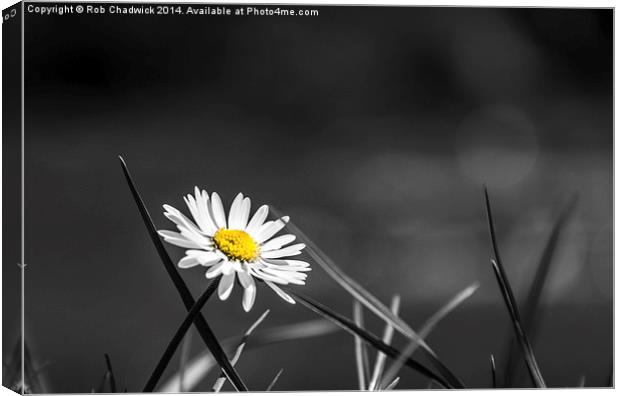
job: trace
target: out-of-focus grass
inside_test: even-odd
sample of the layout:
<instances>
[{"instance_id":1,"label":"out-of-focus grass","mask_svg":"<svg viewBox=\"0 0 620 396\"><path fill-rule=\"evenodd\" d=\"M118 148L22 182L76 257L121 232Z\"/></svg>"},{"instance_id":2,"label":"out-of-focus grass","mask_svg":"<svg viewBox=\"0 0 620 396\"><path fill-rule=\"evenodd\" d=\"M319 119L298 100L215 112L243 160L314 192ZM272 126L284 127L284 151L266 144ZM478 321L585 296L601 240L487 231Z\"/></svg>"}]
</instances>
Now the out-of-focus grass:
<instances>
[{"instance_id":1,"label":"out-of-focus grass","mask_svg":"<svg viewBox=\"0 0 620 396\"><path fill-rule=\"evenodd\" d=\"M380 383L385 365L386 355L379 351L378 350L372 375L368 385L368 390L372 391L376 390L380 390ZM391 345L394 332L394 329L390 322L386 322L382 340L386 345ZM396 295L393 296L390 308L392 312L395 316L398 316L400 307L400 297Z\"/></svg>"},{"instance_id":2,"label":"out-of-focus grass","mask_svg":"<svg viewBox=\"0 0 620 396\"><path fill-rule=\"evenodd\" d=\"M338 314L327 307L303 295L291 288L286 287L287 292L294 296L295 300L320 315L332 321L345 330L364 339L365 342L394 359L400 355L399 351L386 344L374 335L358 327L350 320ZM464 388L464 384L456 378L449 376L445 379L432 371L425 366L409 357L405 359L405 365L434 380L445 387L452 388Z\"/></svg>"},{"instance_id":3,"label":"out-of-focus grass","mask_svg":"<svg viewBox=\"0 0 620 396\"><path fill-rule=\"evenodd\" d=\"M369 360L366 345L360 337L354 335L354 342L356 366L359 390L367 390L367 385L370 371L369 368ZM356 326L364 329L363 309L359 301L355 300L353 302L353 320Z\"/></svg>"},{"instance_id":4,"label":"out-of-focus grass","mask_svg":"<svg viewBox=\"0 0 620 396\"><path fill-rule=\"evenodd\" d=\"M525 332L517 304L509 282L504 270L501 260L497 241L488 192L485 187L485 198L486 210L493 251L495 259L491 259L492 267L494 271L507 308L509 312L517 337L523 351L527 366L533 381L537 387L545 388L546 386L535 357L529 340Z\"/></svg>"},{"instance_id":5,"label":"out-of-focus grass","mask_svg":"<svg viewBox=\"0 0 620 396\"><path fill-rule=\"evenodd\" d=\"M523 323L526 333L531 335L535 333L536 325L535 321L539 309L544 287L547 281L550 269L560 236L575 207L578 197L574 197L569 203L564 206L557 217L540 258L523 307ZM515 379L518 368L517 363L518 354L514 340L510 340L504 373L506 373L505 386L510 387Z\"/></svg>"},{"instance_id":6,"label":"out-of-focus grass","mask_svg":"<svg viewBox=\"0 0 620 396\"><path fill-rule=\"evenodd\" d=\"M421 327L419 333L421 337L425 338L432 332L439 322L451 313L455 309L475 293L479 286L477 282L467 287L450 300L428 319ZM380 386L387 389L389 381L393 381L396 375L403 365L404 363L404 359L413 354L420 344L412 340L402 351L400 355L389 368Z\"/></svg>"},{"instance_id":7,"label":"out-of-focus grass","mask_svg":"<svg viewBox=\"0 0 620 396\"><path fill-rule=\"evenodd\" d=\"M437 355L426 343L409 325L396 315L395 315L378 299L356 282L343 271L304 233L295 225L290 220L285 227L289 229L296 235L306 243L308 253L319 266L324 270L344 289L348 292L361 303L385 321L390 323L401 333L420 345L424 354L444 377L450 382L452 386L459 387L463 386L462 381L441 361ZM279 218L282 214L276 209L272 209Z\"/></svg>"},{"instance_id":8,"label":"out-of-focus grass","mask_svg":"<svg viewBox=\"0 0 620 396\"><path fill-rule=\"evenodd\" d=\"M248 329L244 334L235 352L234 356L230 359L233 366L237 363L245 347L247 341L250 336L253 332L263 321L266 318L270 311L266 310ZM212 387L213 392L219 392L226 381L226 377L223 373L216 381Z\"/></svg>"},{"instance_id":9,"label":"out-of-focus grass","mask_svg":"<svg viewBox=\"0 0 620 396\"><path fill-rule=\"evenodd\" d=\"M314 320L310 321L268 328L262 331L255 333L253 337L247 340L246 350L254 349L265 346L275 344L291 341L299 341L307 338L318 337L332 333L338 328L335 325L325 320ZM211 354L207 350L187 363L184 375L178 372L168 379L163 385L158 388L158 392L170 393L171 392L178 392L182 388L188 391L192 391L211 371L215 367L216 363ZM231 351L239 342L239 337L223 339L222 343L227 351ZM180 382L182 376L185 382L182 385Z\"/></svg>"}]
</instances>

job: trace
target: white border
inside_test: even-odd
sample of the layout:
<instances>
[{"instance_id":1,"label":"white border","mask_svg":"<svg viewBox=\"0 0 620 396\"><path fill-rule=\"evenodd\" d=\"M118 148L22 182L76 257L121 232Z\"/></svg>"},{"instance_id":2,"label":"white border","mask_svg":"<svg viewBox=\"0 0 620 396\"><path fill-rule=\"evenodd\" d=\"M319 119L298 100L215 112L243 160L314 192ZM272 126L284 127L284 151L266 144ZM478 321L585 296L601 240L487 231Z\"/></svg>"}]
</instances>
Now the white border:
<instances>
[{"instance_id":1,"label":"white border","mask_svg":"<svg viewBox=\"0 0 620 396\"><path fill-rule=\"evenodd\" d=\"M592 0L587 2L576 0L537 0L516 1L512 0L479 0L475 1L453 0L448 1L442 0L429 1L425 0L412 1L406 0L393 0L389 1L373 0L359 1L349 0L333 1L327 0L278 2L265 0L208 1L190 0L180 1L176 0L170 1L155 0L149 3L193 3L216 4L284 4L307 5L353 5L404 6L448 6L491 7L549 7L572 8L615 8L617 2L606 0ZM593 389L589 388L584 390L576 389L551 389L542 391L545 395L580 396L592 394L600 395L616 393L615 389ZM615 264L615 248L620 242L620 237L615 231L615 225L618 221L618 215L615 209L618 202L619 190L617 180L619 166L615 156L620 146L614 132L614 262ZM527 394L533 391L525 390L468 390L467 395L488 394L508 394L517 396ZM442 394L455 391L434 391L398 391L398 395L415 395ZM615 45L618 41L618 34L615 28L615 14L614 16L614 78L617 73L617 67ZM615 97L618 87L618 81L614 79L614 115L620 110ZM21 219L22 223L22 239L21 254L22 264L25 260L24 255L23 234L24 214L22 205ZM7 8L17 3L16 1L0 0L1 9ZM614 329L617 329L616 322L618 315L618 305L614 296ZM0 396L16 394L5 388L0 387ZM24 108L22 99L22 157L24 153L23 126ZM330 395L338 396L348 394L355 394L351 392L329 392ZM618 355L619 348L615 341L614 331L614 357ZM614 285L618 283L618 272L614 270ZM281 395L297 395L301 393L277 392ZM23 203L24 193L24 186L22 178L21 192ZM65 1L63 2L86 3L96 1ZM123 0L118 3L136 3L131 1ZM24 324L24 313L22 308L22 329ZM0 339L2 334L2 325L0 316ZM320 392L302 392L301 394L315 394ZM616 117L614 116L614 131L616 130ZM0 50L0 75L2 71ZM23 24L22 26L22 49L23 47ZM0 28L0 43L3 37ZM22 292L24 279L22 270ZM0 184L0 205L2 188ZM0 143L0 161L1 159L1 141ZM24 171L22 162L22 177ZM23 360L22 362L22 376L23 374ZM256 395L261 394L249 392ZM0 238L2 232L0 228Z\"/></svg>"}]
</instances>

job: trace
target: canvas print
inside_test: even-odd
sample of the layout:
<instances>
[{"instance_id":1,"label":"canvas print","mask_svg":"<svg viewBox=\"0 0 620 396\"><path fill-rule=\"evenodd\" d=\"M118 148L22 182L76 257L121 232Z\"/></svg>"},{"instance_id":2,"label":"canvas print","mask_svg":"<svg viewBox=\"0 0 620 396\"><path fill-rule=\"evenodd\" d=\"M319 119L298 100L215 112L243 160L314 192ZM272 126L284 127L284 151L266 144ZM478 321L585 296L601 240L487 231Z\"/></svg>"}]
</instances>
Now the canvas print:
<instances>
[{"instance_id":1,"label":"canvas print","mask_svg":"<svg viewBox=\"0 0 620 396\"><path fill-rule=\"evenodd\" d=\"M287 4L74 2L24 1L3 10L3 333L2 385L18 393L67 393L293 391L613 387L613 9L521 8Z\"/></svg>"}]
</instances>

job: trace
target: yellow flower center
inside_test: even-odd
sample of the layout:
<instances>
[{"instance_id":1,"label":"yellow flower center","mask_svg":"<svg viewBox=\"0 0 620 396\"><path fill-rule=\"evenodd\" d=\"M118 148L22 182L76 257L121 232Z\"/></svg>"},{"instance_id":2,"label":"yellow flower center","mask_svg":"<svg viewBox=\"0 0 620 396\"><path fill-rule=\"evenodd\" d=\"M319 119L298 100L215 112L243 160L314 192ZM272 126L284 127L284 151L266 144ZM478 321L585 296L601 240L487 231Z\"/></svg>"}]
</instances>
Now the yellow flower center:
<instances>
[{"instance_id":1,"label":"yellow flower center","mask_svg":"<svg viewBox=\"0 0 620 396\"><path fill-rule=\"evenodd\" d=\"M223 252L229 259L247 262L255 260L259 254L259 247L258 245L249 234L241 230L233 230L221 228L213 235L213 240L219 250Z\"/></svg>"}]
</instances>

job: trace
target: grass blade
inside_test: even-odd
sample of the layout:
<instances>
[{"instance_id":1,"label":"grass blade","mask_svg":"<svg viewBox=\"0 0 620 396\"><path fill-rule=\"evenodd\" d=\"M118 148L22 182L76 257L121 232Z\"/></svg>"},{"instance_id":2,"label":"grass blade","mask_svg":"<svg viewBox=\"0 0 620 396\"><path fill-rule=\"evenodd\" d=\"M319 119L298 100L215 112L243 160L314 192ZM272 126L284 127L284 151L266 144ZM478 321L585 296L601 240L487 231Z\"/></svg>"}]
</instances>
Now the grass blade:
<instances>
[{"instance_id":1,"label":"grass blade","mask_svg":"<svg viewBox=\"0 0 620 396\"><path fill-rule=\"evenodd\" d=\"M360 337L376 349L384 353L395 360L400 354L396 349L384 343L374 335L358 327L350 320L330 310L329 308L302 295L291 288L285 287L286 291L298 302L314 312L332 321L345 330ZM406 358L405 365L434 380L449 388L454 386L423 365L411 358ZM457 384L456 387L463 388L463 384Z\"/></svg>"},{"instance_id":2,"label":"grass blade","mask_svg":"<svg viewBox=\"0 0 620 396\"><path fill-rule=\"evenodd\" d=\"M582 388L584 388L586 384L586 379L585 375L581 375L579 379L577 387Z\"/></svg>"},{"instance_id":3,"label":"grass blade","mask_svg":"<svg viewBox=\"0 0 620 396\"><path fill-rule=\"evenodd\" d=\"M320 319L268 328L262 331L257 331L246 343L246 350L293 340L299 340L305 338L322 336L336 331L339 327L326 320ZM186 367L184 378L183 388L190 392L199 384L216 364L211 354L207 350L190 361ZM181 387L180 378L180 373L177 373L158 389L158 392L167 393L177 393ZM231 352L239 342L239 337L232 337L223 340L222 345L224 345L226 350Z\"/></svg>"},{"instance_id":4,"label":"grass blade","mask_svg":"<svg viewBox=\"0 0 620 396\"><path fill-rule=\"evenodd\" d=\"M181 324L175 333L172 339L165 350L156 367L145 386L143 392L153 392L154 389L182 340L184 339L185 335L208 300L214 292L219 282L219 277L216 277L209 285L205 291L190 310L186 317Z\"/></svg>"},{"instance_id":5,"label":"grass blade","mask_svg":"<svg viewBox=\"0 0 620 396\"><path fill-rule=\"evenodd\" d=\"M123 158L119 156L120 163L127 182L139 211L153 243L167 272L179 293L187 311L190 311L195 302L189 290L177 270L174 264L167 253L154 225L150 215L135 185L125 162ZM237 391L247 391L247 388L238 374L228 360L222 348L205 318L201 314L196 317L195 324L198 331L207 346Z\"/></svg>"},{"instance_id":6,"label":"grass blade","mask_svg":"<svg viewBox=\"0 0 620 396\"><path fill-rule=\"evenodd\" d=\"M111 393L117 393L116 381L112 367L110 358L108 354L104 354L105 359L108 373L109 373L108 379Z\"/></svg>"},{"instance_id":7,"label":"grass blade","mask_svg":"<svg viewBox=\"0 0 620 396\"><path fill-rule=\"evenodd\" d=\"M523 317L522 322L525 327L526 333L533 336L535 320L543 290L550 270L554 254L560 237L561 231L570 217L577 201L577 197L574 197L562 210L555 221L538 263L536 272L529 288L525 302L523 306ZM517 350L517 344L511 339L507 355L506 365L504 371L507 375L505 386L510 387L515 379L517 371L517 360L519 354Z\"/></svg>"},{"instance_id":8,"label":"grass blade","mask_svg":"<svg viewBox=\"0 0 620 396\"><path fill-rule=\"evenodd\" d=\"M354 341L356 364L358 379L359 390L367 390L367 379L369 376L369 366L368 355L365 342L364 344L359 336L354 336ZM363 314L361 305L357 300L353 300L353 318L354 322L358 327L363 328Z\"/></svg>"},{"instance_id":9,"label":"grass blade","mask_svg":"<svg viewBox=\"0 0 620 396\"><path fill-rule=\"evenodd\" d=\"M456 295L443 306L422 325L418 333L425 339L432 332L439 322L447 316L455 309L471 296L472 296L479 287L480 286L478 282L474 282ZM419 344L412 340L402 352L400 356L395 360L389 368L381 384L380 388L385 388L388 382L394 379L404 364L405 358L412 356Z\"/></svg>"},{"instance_id":10,"label":"grass blade","mask_svg":"<svg viewBox=\"0 0 620 396\"><path fill-rule=\"evenodd\" d=\"M503 277L501 270L497 262L492 259L491 263L503 297L511 318L516 335L524 355L525 360L531 377L536 387L545 388L546 386L539 369L532 350L531 346L523 329L517 309L509 294L510 286Z\"/></svg>"},{"instance_id":11,"label":"grass blade","mask_svg":"<svg viewBox=\"0 0 620 396\"><path fill-rule=\"evenodd\" d=\"M425 355L443 376L455 387L463 386L462 381L440 360L436 354L412 328L398 316L393 314L390 310L373 295L356 282L345 273L304 233L297 226L290 221L285 226L302 240L306 245L306 251L318 265L344 289L348 292L357 300L385 321L391 323L394 328L404 335L420 345ZM282 214L276 209L272 207L272 211L278 216Z\"/></svg>"},{"instance_id":12,"label":"grass blade","mask_svg":"<svg viewBox=\"0 0 620 396\"><path fill-rule=\"evenodd\" d=\"M524 330L516 301L503 267L499 252L489 198L487 189L485 187L484 191L487 217L491 239L495 259L490 260L503 297L511 318L516 335L522 349L528 370L533 381L536 387L542 388L546 387L545 383L537 363L530 343Z\"/></svg>"},{"instance_id":13,"label":"grass blade","mask_svg":"<svg viewBox=\"0 0 620 396\"><path fill-rule=\"evenodd\" d=\"M491 378L492 376L492 386L493 388L497 388L497 384L496 367L495 359L493 354L490 355L490 356Z\"/></svg>"},{"instance_id":14,"label":"grass blade","mask_svg":"<svg viewBox=\"0 0 620 396\"><path fill-rule=\"evenodd\" d=\"M231 360L231 364L234 366L238 361L249 337L255 329L259 326L269 313L271 311L267 310L248 328L248 329L244 334L240 342L232 359ZM213 392L220 392L220 391L226 380L226 376L220 376L215 382L212 388Z\"/></svg>"},{"instance_id":15,"label":"grass blade","mask_svg":"<svg viewBox=\"0 0 620 396\"><path fill-rule=\"evenodd\" d=\"M369 383L368 390L372 391L380 389L380 381L383 374L384 366L385 368L386 355L381 352L377 352L377 355L374 368L372 377ZM390 322L386 322L386 324L382 340L385 344L390 345L393 337L394 329ZM400 306L400 297L397 295L395 295L392 300L390 309L394 315L398 315L399 310Z\"/></svg>"},{"instance_id":16,"label":"grass blade","mask_svg":"<svg viewBox=\"0 0 620 396\"><path fill-rule=\"evenodd\" d=\"M268 392L272 391L273 388L280 377L284 370L282 367L278 372L274 378L268 386L266 390L266 392Z\"/></svg>"},{"instance_id":17,"label":"grass blade","mask_svg":"<svg viewBox=\"0 0 620 396\"><path fill-rule=\"evenodd\" d=\"M183 384L184 382L184 375L188 360L189 360L189 356L191 348L192 338L193 338L191 329L189 329L184 338L181 347L181 352L179 362L179 373L181 377L180 383ZM185 390L181 387L180 391L182 394Z\"/></svg>"},{"instance_id":18,"label":"grass blade","mask_svg":"<svg viewBox=\"0 0 620 396\"><path fill-rule=\"evenodd\" d=\"M391 383L387 385L387 386L383 389L387 391L392 390L396 387L400 380L400 377L396 377Z\"/></svg>"}]
</instances>

